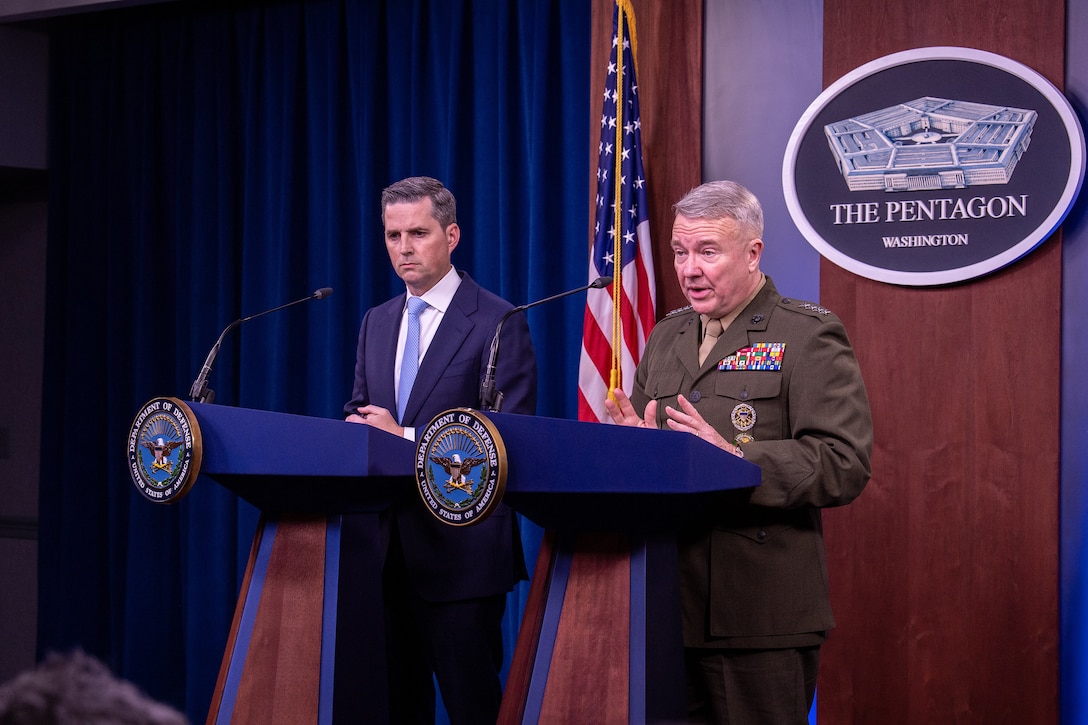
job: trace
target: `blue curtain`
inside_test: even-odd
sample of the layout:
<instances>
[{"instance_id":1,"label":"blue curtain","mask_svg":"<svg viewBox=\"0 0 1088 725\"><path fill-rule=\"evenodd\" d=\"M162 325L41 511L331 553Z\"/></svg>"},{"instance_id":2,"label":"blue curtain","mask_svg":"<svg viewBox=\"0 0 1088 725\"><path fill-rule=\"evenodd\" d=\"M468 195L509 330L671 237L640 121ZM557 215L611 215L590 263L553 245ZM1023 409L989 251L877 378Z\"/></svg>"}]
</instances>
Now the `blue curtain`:
<instances>
[{"instance_id":1,"label":"blue curtain","mask_svg":"<svg viewBox=\"0 0 1088 725\"><path fill-rule=\"evenodd\" d=\"M379 212L380 189L403 176L423 174L441 178L458 197L463 239L453 263L516 304L584 284L587 269L590 6L582 0L297 0L257 3L185 2L105 12L55 21L51 28L51 139L46 354L40 525L39 648L43 652L79 646L106 660L117 673L200 722L207 713L258 513L210 480L200 479L189 496L173 507L149 504L137 493L125 470L125 435L139 407L162 394L184 398L209 349L226 323L330 286L334 296L249 322L227 337L210 379L217 403L335 418L350 395L357 328L364 310L401 290L384 250ZM530 310L529 320L540 363L540 415L574 418L583 296ZM508 639L512 647L526 587L510 595ZM529 526L526 535L531 568L540 532Z\"/></svg>"}]
</instances>

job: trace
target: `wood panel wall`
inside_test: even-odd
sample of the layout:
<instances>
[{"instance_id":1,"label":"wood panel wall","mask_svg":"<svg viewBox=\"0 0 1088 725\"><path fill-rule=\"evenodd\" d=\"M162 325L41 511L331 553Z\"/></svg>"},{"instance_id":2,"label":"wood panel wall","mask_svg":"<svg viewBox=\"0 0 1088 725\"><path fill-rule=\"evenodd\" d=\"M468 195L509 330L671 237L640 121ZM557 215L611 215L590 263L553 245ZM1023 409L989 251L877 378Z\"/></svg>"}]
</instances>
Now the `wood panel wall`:
<instances>
[{"instance_id":1,"label":"wood panel wall","mask_svg":"<svg viewBox=\"0 0 1088 725\"><path fill-rule=\"evenodd\" d=\"M873 479L861 498L847 507L824 513L837 627L824 649L818 700L819 723L1054 723L1058 721L1058 552L1061 248L1059 232L1021 261L983 279L943 288L906 288L869 281L821 261L821 302L843 317L858 354L872 402L876 436ZM916 47L954 45L992 51L1027 64L1061 88L1064 64L1064 3L1060 0L913 0L824 0L824 85L877 56Z\"/></svg>"}]
</instances>

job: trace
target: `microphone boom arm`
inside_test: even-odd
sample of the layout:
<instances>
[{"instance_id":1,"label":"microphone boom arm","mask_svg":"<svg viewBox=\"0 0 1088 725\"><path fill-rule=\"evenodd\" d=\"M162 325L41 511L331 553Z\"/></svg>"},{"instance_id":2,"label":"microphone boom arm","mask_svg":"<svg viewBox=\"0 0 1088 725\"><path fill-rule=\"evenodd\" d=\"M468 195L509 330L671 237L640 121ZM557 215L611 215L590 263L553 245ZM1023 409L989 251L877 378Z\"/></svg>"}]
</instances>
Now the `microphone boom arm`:
<instances>
[{"instance_id":1,"label":"microphone boom arm","mask_svg":"<svg viewBox=\"0 0 1088 725\"><path fill-rule=\"evenodd\" d=\"M599 277L590 284L563 292L529 303L513 307L502 316L497 325L491 344L484 377L481 383L480 396L480 407L482 411L500 412L503 398L503 392L495 390L495 371L500 342L500 333L505 322L515 313L574 294L592 289L598 289L608 286L612 281L612 277Z\"/></svg>"},{"instance_id":2,"label":"microphone boom arm","mask_svg":"<svg viewBox=\"0 0 1088 725\"><path fill-rule=\"evenodd\" d=\"M247 321L314 299L322 299L331 295L333 291L332 288L325 287L317 290L309 296L233 321L224 329L211 349L200 372L190 388L190 400L202 403L214 403L215 392L208 388L208 377L222 343L229 331Z\"/></svg>"}]
</instances>

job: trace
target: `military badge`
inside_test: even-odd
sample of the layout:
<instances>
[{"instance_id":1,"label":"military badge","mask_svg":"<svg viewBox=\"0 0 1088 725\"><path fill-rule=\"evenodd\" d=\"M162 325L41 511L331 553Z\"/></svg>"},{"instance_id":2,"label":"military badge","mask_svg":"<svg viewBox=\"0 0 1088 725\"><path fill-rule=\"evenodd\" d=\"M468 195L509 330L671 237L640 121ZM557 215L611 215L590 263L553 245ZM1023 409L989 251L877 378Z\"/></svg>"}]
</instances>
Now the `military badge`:
<instances>
[{"instance_id":1,"label":"military badge","mask_svg":"<svg viewBox=\"0 0 1088 725\"><path fill-rule=\"evenodd\" d=\"M747 403L740 403L734 407L731 414L731 418L734 428L742 432L748 431L752 429L756 422L756 412L753 406Z\"/></svg>"},{"instance_id":2,"label":"military badge","mask_svg":"<svg viewBox=\"0 0 1088 725\"><path fill-rule=\"evenodd\" d=\"M156 503L173 503L187 494L199 473L202 457L202 441L199 426L193 413L187 404L176 398L157 398L148 402L137 415L129 431L127 450L130 476L137 488L145 498Z\"/></svg>"},{"instance_id":3,"label":"military badge","mask_svg":"<svg viewBox=\"0 0 1088 725\"><path fill-rule=\"evenodd\" d=\"M454 526L466 526L480 522L493 512L500 502L505 489L506 469L506 450L501 438L491 421L481 413L467 408L449 410L435 417L425 429L417 444L416 459L416 476L419 493L428 511L443 523Z\"/></svg>"}]
</instances>

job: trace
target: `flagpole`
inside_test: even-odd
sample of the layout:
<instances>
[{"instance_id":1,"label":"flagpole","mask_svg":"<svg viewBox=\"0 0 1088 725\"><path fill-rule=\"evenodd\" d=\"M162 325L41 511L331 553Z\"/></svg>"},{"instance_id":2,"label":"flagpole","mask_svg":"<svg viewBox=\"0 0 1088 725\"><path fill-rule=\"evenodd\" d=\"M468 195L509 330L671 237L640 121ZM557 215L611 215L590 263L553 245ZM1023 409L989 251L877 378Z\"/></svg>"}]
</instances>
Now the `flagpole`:
<instances>
[{"instance_id":1,"label":"flagpole","mask_svg":"<svg viewBox=\"0 0 1088 725\"><path fill-rule=\"evenodd\" d=\"M626 13L622 0L617 0L618 17L617 28L617 60L615 142L616 152L613 157L614 202L613 207L613 251L614 267L612 296L613 306L611 343L612 347L610 381L609 392L622 386L622 268L623 251L622 226L622 167L624 96L624 53Z\"/></svg>"}]
</instances>

